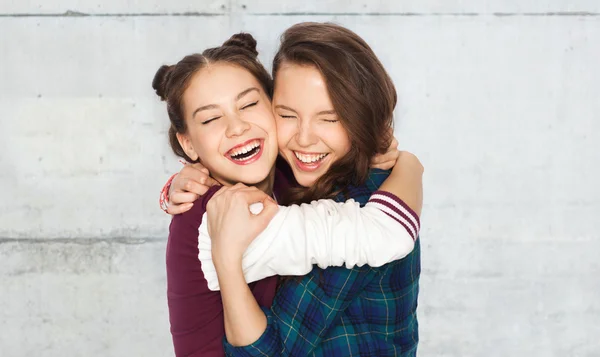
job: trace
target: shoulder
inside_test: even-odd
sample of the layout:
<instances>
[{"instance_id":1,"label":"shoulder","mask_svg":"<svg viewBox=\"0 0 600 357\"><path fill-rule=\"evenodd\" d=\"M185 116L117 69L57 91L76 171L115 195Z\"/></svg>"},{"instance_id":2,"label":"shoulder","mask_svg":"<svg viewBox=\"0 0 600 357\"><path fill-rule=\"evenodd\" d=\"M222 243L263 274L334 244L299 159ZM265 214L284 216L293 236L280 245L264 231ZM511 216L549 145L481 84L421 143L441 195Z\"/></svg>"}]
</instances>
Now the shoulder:
<instances>
[{"instance_id":1,"label":"shoulder","mask_svg":"<svg viewBox=\"0 0 600 357\"><path fill-rule=\"evenodd\" d=\"M206 211L206 204L221 186L213 186L201 197L195 201L191 209L184 213L173 216L169 229L169 235L167 243L167 265L180 261L182 256L194 257L197 261L198 249L199 228L201 224L203 215Z\"/></svg>"},{"instance_id":2,"label":"shoulder","mask_svg":"<svg viewBox=\"0 0 600 357\"><path fill-rule=\"evenodd\" d=\"M377 190L383 183L391 173L391 170L374 169L370 169L369 174L367 180L365 184L368 188L374 189L373 191Z\"/></svg>"},{"instance_id":3,"label":"shoulder","mask_svg":"<svg viewBox=\"0 0 600 357\"><path fill-rule=\"evenodd\" d=\"M200 197L194 202L192 207L189 211L173 216L170 229L172 230L175 227L189 227L197 230L200 226L202 219L203 214L206 212L206 206L208 202L213 196L222 186L212 186L204 195Z\"/></svg>"},{"instance_id":4,"label":"shoulder","mask_svg":"<svg viewBox=\"0 0 600 357\"><path fill-rule=\"evenodd\" d=\"M366 180L362 185L354 186L352 185L347 188L344 193L346 195L340 195L335 199L338 201L344 201L351 198L360 203L361 206L364 206L367 202L372 194L379 189L379 188L387 178L391 172L390 170L374 169L370 169L369 174Z\"/></svg>"}]
</instances>

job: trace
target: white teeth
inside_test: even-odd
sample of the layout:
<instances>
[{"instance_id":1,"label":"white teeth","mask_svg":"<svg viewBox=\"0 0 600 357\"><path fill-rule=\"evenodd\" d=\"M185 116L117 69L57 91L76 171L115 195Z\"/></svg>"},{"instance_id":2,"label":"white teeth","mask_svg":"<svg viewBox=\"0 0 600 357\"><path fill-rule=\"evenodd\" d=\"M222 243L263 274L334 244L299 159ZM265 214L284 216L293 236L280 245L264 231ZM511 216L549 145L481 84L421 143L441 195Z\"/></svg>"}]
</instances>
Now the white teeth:
<instances>
[{"instance_id":1,"label":"white teeth","mask_svg":"<svg viewBox=\"0 0 600 357\"><path fill-rule=\"evenodd\" d=\"M235 150L230 151L230 155L233 157L242 154L246 153L260 146L260 142L259 140L255 140L243 147L234 149Z\"/></svg>"},{"instance_id":2,"label":"white teeth","mask_svg":"<svg viewBox=\"0 0 600 357\"><path fill-rule=\"evenodd\" d=\"M254 157L259 154L259 151L256 152L247 157L242 158L238 158L232 157L233 160L240 161L245 161L250 159Z\"/></svg>"},{"instance_id":3,"label":"white teeth","mask_svg":"<svg viewBox=\"0 0 600 357\"><path fill-rule=\"evenodd\" d=\"M297 152L294 152L294 153L298 159L304 163L308 163L308 164L316 162L322 160L325 156L329 155L327 153L321 154L309 154L311 155L301 154Z\"/></svg>"}]
</instances>

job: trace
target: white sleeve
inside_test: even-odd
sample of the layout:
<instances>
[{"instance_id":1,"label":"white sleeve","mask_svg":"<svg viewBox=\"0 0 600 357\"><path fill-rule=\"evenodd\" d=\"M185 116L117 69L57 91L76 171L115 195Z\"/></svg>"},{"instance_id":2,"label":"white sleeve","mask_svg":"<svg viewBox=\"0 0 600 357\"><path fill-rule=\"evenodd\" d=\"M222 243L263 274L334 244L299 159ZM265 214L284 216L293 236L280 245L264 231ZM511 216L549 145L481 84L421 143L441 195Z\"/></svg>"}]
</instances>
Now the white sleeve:
<instances>
[{"instance_id":1,"label":"white sleeve","mask_svg":"<svg viewBox=\"0 0 600 357\"><path fill-rule=\"evenodd\" d=\"M294 205L286 207L282 206L268 226L248 247L243 257L242 265L246 281L251 282L275 275L304 275L310 272L315 264L322 268L344 265L349 268L366 264L375 267L403 258L412 251L419 231L419 217L397 197L387 192L377 191L363 208L352 199L345 202L336 202L332 200L324 200L314 201L310 204ZM220 290L215 268L212 259L210 238L208 234L206 212L199 229L199 258L210 290Z\"/></svg>"}]
</instances>

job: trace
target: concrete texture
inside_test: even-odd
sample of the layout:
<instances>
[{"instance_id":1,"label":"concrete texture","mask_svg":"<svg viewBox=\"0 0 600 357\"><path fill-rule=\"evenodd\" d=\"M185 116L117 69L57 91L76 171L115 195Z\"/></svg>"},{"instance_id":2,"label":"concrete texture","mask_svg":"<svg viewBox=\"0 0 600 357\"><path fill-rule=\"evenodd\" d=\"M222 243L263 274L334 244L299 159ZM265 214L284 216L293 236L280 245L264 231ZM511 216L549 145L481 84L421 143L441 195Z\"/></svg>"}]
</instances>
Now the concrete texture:
<instances>
[{"instance_id":1,"label":"concrete texture","mask_svg":"<svg viewBox=\"0 0 600 357\"><path fill-rule=\"evenodd\" d=\"M600 66L600 4L596 1L352 1L217 1L197 2L175 1L36 2L3 0L0 8L0 187L4 187L0 217L0 356L172 356L165 298L164 248L169 218L156 208L158 192L166 178L181 167L167 146L165 109L153 93L150 85L155 69L184 55L222 42L235 32L248 30L258 39L261 58L268 68L281 31L299 21L334 21L352 28L369 42L393 76L399 93L396 133L404 147L418 153L426 168L426 204L423 216L423 272L420 305L420 356L600 356L600 260L600 188Z\"/></svg>"}]
</instances>

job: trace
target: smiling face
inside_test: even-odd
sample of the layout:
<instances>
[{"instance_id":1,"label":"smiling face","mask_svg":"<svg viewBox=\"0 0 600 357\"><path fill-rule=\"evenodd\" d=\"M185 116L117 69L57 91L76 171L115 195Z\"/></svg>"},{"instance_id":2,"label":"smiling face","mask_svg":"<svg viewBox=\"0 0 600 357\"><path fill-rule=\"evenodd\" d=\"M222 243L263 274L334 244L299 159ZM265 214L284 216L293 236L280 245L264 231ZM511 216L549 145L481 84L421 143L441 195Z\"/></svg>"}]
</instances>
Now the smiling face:
<instances>
[{"instance_id":1,"label":"smiling face","mask_svg":"<svg viewBox=\"0 0 600 357\"><path fill-rule=\"evenodd\" d=\"M275 80L275 88L273 100L273 110L277 119L277 128L279 149L282 156L290 165L297 181L301 186L308 187L324 174L334 162L345 155L350 151L351 145L347 132L343 127L330 99L325 81L317 68L313 66L284 63L278 71Z\"/></svg>"},{"instance_id":2,"label":"smiling face","mask_svg":"<svg viewBox=\"0 0 600 357\"><path fill-rule=\"evenodd\" d=\"M183 94L183 109L188 130L185 134L177 134L178 140L187 155L194 160L198 159L211 173L214 178L224 185L231 185L240 182L250 185L256 185L264 182L272 171L277 154L276 127L269 98L256 78L249 72L241 67L224 63L211 64L194 74L188 87Z\"/></svg>"}]
</instances>

